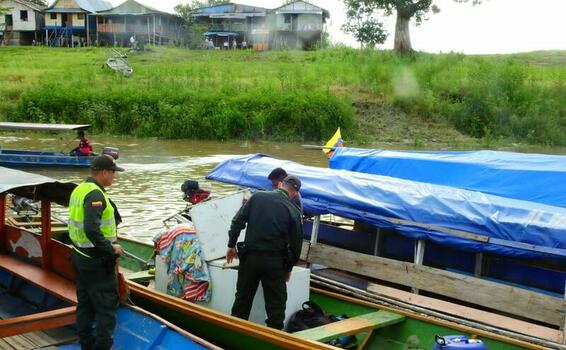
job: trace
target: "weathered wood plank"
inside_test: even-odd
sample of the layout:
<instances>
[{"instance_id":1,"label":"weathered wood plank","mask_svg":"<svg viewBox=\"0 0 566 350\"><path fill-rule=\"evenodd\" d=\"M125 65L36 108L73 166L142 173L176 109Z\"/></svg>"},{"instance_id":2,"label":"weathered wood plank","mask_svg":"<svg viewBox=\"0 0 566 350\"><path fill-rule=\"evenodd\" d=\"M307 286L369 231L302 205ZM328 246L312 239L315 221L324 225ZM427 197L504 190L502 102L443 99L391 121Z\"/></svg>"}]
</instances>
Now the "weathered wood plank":
<instances>
[{"instance_id":1,"label":"weathered wood plank","mask_svg":"<svg viewBox=\"0 0 566 350\"><path fill-rule=\"evenodd\" d=\"M314 340L324 342L340 336L357 334L363 332L368 332L377 328L381 328L404 321L405 316L385 311L378 311L375 312L339 321L318 327L309 329L294 333L294 335L298 336L304 339Z\"/></svg>"},{"instance_id":2,"label":"weathered wood plank","mask_svg":"<svg viewBox=\"0 0 566 350\"><path fill-rule=\"evenodd\" d=\"M394 288L373 283L369 283L367 291L378 295L383 296L446 314L459 317L480 323L494 326L543 339L549 340L557 343L561 341L563 333L555 329L501 315L437 299L412 293Z\"/></svg>"},{"instance_id":3,"label":"weathered wood plank","mask_svg":"<svg viewBox=\"0 0 566 350\"><path fill-rule=\"evenodd\" d=\"M75 323L76 319L76 306L72 306L66 308L37 313L23 316L0 320L0 337L4 337L36 331L61 327Z\"/></svg>"},{"instance_id":4,"label":"weathered wood plank","mask_svg":"<svg viewBox=\"0 0 566 350\"><path fill-rule=\"evenodd\" d=\"M52 272L44 270L40 268L6 255L0 255L0 268L8 271L48 291L58 297L68 302L76 303L76 288L74 283Z\"/></svg>"},{"instance_id":5,"label":"weathered wood plank","mask_svg":"<svg viewBox=\"0 0 566 350\"><path fill-rule=\"evenodd\" d=\"M319 264L345 271L350 271L361 275L409 286L497 310L559 326L562 322L566 307L566 303L562 299L494 282L488 281L465 275L414 264L350 251L325 245L320 244L310 247L307 262Z\"/></svg>"}]
</instances>

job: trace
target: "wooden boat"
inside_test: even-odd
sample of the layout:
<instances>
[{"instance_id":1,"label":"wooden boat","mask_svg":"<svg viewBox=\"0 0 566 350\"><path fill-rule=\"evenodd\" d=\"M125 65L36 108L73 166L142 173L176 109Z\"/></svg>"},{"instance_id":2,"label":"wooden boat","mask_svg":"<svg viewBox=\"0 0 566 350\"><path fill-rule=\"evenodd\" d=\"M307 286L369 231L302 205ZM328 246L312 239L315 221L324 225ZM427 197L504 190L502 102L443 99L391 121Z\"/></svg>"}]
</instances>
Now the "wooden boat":
<instances>
[{"instance_id":1,"label":"wooden boat","mask_svg":"<svg viewBox=\"0 0 566 350\"><path fill-rule=\"evenodd\" d=\"M58 349L80 349L72 326L76 316L76 295L75 286L72 280L73 272L68 260L70 251L67 246L51 239L51 227L50 206L51 202L66 204L75 184L57 182L47 177L19 172L0 167L2 171L0 187L0 278L0 349L31 349L48 347ZM129 305L119 308L116 328L114 349L221 349L138 307ZM8 191L37 200L41 200L40 235L35 234L26 229L20 230L5 224L5 207L4 196Z\"/></svg>"},{"instance_id":2,"label":"wooden boat","mask_svg":"<svg viewBox=\"0 0 566 350\"><path fill-rule=\"evenodd\" d=\"M42 151L14 150L9 150L0 148L0 166L15 167L89 167L94 156L77 156L62 152ZM0 129L7 130L19 130L42 131L52 132L73 131L85 130L91 127L87 124L60 124L30 123L0 122ZM105 147L102 153L107 153L117 158L118 156L117 149L109 147Z\"/></svg>"},{"instance_id":3,"label":"wooden boat","mask_svg":"<svg viewBox=\"0 0 566 350\"><path fill-rule=\"evenodd\" d=\"M546 338L564 344L564 290L566 278L566 257L564 227L561 223L566 219L566 211L562 208L471 193L456 189L350 172L306 166L261 155L248 155L233 158L222 163L208 175L208 179L254 188L271 188L267 176L274 167L283 167L290 173L301 177L303 184L301 191L306 214L314 215L314 220L305 220L305 234L311 238L306 261L341 270L350 271L368 278L449 299L544 324L560 332ZM416 299L414 295L401 294L366 281L358 282L365 292L372 290L402 300ZM354 226L344 226L337 220L331 225L321 223L320 217L329 214L356 221ZM527 327L519 332L530 334Z\"/></svg>"},{"instance_id":4,"label":"wooden boat","mask_svg":"<svg viewBox=\"0 0 566 350\"><path fill-rule=\"evenodd\" d=\"M115 71L120 73L124 76L127 77L131 76L133 72L133 68L129 65L125 58L119 57L111 57L107 59L106 64L109 68Z\"/></svg>"},{"instance_id":5,"label":"wooden boat","mask_svg":"<svg viewBox=\"0 0 566 350\"><path fill-rule=\"evenodd\" d=\"M165 319L174 324L216 344L231 349L331 349L335 348L322 342L344 335L356 335L358 349L431 349L436 346L435 335L461 334L480 339L492 350L503 349L536 349L551 348L562 349L557 343L533 336L525 336L496 327L482 327L462 317L443 318L428 315L421 310L400 307L393 303L385 303L367 293L356 292L356 299L318 288L310 288L310 299L322 305L327 311L338 315L347 314L350 318L339 322L294 334L287 333L226 315L202 306L160 293L134 281L147 279L149 274L139 268L152 252L151 245L121 238L121 244L136 258L124 259L123 263L133 270L139 270L128 283L131 292L130 297L134 304ZM0 240L5 250L12 253L25 254L64 279L73 279L73 273L68 262L70 251L67 234L61 230L55 235L33 233L32 225L25 225L16 218L5 223L3 210L0 222ZM34 186L24 188L0 187L0 194L9 192L35 199L43 199L46 193L56 194L55 202L65 204L70 191L55 190L49 186ZM327 253L332 259L335 248L304 242L303 259L314 262L317 256ZM42 215L39 221L42 233L51 231L52 223L49 219L50 206L48 201L41 200ZM499 316L497 320L505 325L509 322L530 328L532 334L539 334L544 327ZM370 269L374 261L369 260L367 266L353 259L349 264L357 264L358 269ZM4 197L0 196L0 205L4 207Z\"/></svg>"}]
</instances>

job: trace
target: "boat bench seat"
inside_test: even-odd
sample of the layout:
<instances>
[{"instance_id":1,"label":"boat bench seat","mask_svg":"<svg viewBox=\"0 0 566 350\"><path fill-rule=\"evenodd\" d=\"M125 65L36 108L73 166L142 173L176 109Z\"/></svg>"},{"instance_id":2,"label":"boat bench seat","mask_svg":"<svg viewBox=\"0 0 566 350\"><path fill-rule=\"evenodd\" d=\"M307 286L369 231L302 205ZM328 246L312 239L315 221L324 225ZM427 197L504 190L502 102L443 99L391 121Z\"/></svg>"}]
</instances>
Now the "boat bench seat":
<instances>
[{"instance_id":1,"label":"boat bench seat","mask_svg":"<svg viewBox=\"0 0 566 350\"><path fill-rule=\"evenodd\" d=\"M341 336L352 335L365 332L368 333L363 343L357 348L361 348L375 329L384 327L402 322L405 318L405 316L385 311L378 311L335 322L325 325L297 332L293 334L302 338L312 340L324 342Z\"/></svg>"},{"instance_id":2,"label":"boat bench seat","mask_svg":"<svg viewBox=\"0 0 566 350\"><path fill-rule=\"evenodd\" d=\"M4 254L0 254L0 268L5 270L35 285L61 299L73 304L77 304L76 287L74 283L51 271L45 270L39 267Z\"/></svg>"},{"instance_id":3,"label":"boat bench seat","mask_svg":"<svg viewBox=\"0 0 566 350\"><path fill-rule=\"evenodd\" d=\"M13 275L25 280L52 294L58 298L64 300L73 304L77 304L76 289L75 284L53 272L48 271L15 258L4 254L0 254L0 268L8 272ZM2 338L25 333L57 328L75 323L76 317L76 306L70 306L59 309L51 310L0 320L0 338Z\"/></svg>"}]
</instances>

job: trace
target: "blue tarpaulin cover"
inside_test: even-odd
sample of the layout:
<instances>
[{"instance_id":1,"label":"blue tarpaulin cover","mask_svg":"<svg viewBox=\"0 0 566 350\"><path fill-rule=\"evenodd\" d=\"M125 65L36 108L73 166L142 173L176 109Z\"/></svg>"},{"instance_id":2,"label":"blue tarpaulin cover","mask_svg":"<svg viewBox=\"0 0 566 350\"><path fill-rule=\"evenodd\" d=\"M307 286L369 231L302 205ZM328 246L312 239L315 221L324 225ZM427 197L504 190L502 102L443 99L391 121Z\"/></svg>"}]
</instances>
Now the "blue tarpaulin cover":
<instances>
[{"instance_id":1,"label":"blue tarpaulin cover","mask_svg":"<svg viewBox=\"0 0 566 350\"><path fill-rule=\"evenodd\" d=\"M478 252L484 251L507 255L534 258L552 255L566 262L566 209L558 207L507 198L445 186L412 181L384 176L301 165L295 162L279 160L259 154L234 157L221 163L207 175L208 179L254 188L267 189L271 186L266 176L276 167L282 167L290 174L299 176L302 181L301 191L305 212L311 214L329 214L366 222L380 227L397 229L401 234L417 239L427 239L461 249ZM489 237L489 243L462 238L433 227L423 227L424 224L468 232ZM420 225L393 223L389 218L406 220Z\"/></svg>"},{"instance_id":2,"label":"blue tarpaulin cover","mask_svg":"<svg viewBox=\"0 0 566 350\"><path fill-rule=\"evenodd\" d=\"M478 191L499 196L558 206L566 208L566 156L492 151L444 152L394 151L348 148L337 148L329 163L329 168L340 169L387 176Z\"/></svg>"}]
</instances>

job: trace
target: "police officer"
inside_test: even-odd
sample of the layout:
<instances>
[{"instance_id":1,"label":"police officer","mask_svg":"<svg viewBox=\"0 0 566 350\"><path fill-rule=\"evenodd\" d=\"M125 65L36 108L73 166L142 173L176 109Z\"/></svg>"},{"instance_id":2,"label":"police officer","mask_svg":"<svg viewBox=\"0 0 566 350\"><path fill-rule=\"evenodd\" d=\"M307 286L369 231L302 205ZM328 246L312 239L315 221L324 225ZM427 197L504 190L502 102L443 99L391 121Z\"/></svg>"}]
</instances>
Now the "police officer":
<instances>
[{"instance_id":1,"label":"police officer","mask_svg":"<svg viewBox=\"0 0 566 350\"><path fill-rule=\"evenodd\" d=\"M281 187L284 179L288 176L287 172L282 168L279 167L272 170L268 176L268 180L271 182L273 190ZM291 200L299 209L302 215L303 211L302 197L298 191L296 196Z\"/></svg>"},{"instance_id":2,"label":"police officer","mask_svg":"<svg viewBox=\"0 0 566 350\"><path fill-rule=\"evenodd\" d=\"M298 260L300 255L303 236L301 215L298 209L291 200L297 196L301 186L300 180L294 176L289 176L284 179L280 188L270 192L260 191L255 193L244 205L233 218L230 230L226 257L228 264L236 257L237 253L235 247L241 230L247 226L244 244L246 253L242 256L242 246L238 244L240 261L235 299L232 309L232 315L244 319L248 319L256 291L260 281L263 287L267 317L266 323L270 328L283 329L287 296L286 284L289 280L292 268Z\"/></svg>"},{"instance_id":3,"label":"police officer","mask_svg":"<svg viewBox=\"0 0 566 350\"><path fill-rule=\"evenodd\" d=\"M73 246L72 262L77 274L77 320L76 325L80 343L82 349L111 349L113 342L112 337L116 322L116 316L119 305L119 299L116 273L115 268L116 258L124 253L117 241L116 226L120 221L117 209L106 193L105 188L113 184L115 173L125 170L117 166L113 158L105 155L95 157L91 164L90 176L72 192L69 207L69 233ZM96 324L96 330L93 334L93 325Z\"/></svg>"}]
</instances>

